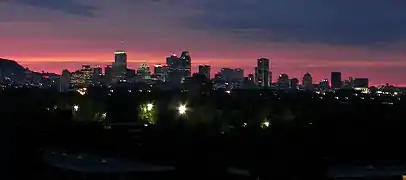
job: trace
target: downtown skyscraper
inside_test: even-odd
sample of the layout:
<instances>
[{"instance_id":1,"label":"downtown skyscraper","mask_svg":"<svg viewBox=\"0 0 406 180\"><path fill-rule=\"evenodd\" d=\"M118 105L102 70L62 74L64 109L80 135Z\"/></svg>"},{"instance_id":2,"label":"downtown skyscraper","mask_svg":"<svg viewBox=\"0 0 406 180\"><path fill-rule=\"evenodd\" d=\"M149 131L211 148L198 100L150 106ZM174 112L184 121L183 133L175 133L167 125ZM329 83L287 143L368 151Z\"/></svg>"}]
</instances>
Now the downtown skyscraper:
<instances>
[{"instance_id":1,"label":"downtown skyscraper","mask_svg":"<svg viewBox=\"0 0 406 180\"><path fill-rule=\"evenodd\" d=\"M255 75L256 73L256 81L258 85L258 86L263 87L269 87L270 83L271 83L270 80L271 79L270 66L269 59L263 58L259 58L257 61L257 65Z\"/></svg>"},{"instance_id":2,"label":"downtown skyscraper","mask_svg":"<svg viewBox=\"0 0 406 180\"><path fill-rule=\"evenodd\" d=\"M178 57L174 54L166 58L166 64L168 65L169 69L168 76L169 74L169 81L175 84L178 84L183 82L186 78L191 77L191 57L188 51L183 51L180 57Z\"/></svg>"}]
</instances>

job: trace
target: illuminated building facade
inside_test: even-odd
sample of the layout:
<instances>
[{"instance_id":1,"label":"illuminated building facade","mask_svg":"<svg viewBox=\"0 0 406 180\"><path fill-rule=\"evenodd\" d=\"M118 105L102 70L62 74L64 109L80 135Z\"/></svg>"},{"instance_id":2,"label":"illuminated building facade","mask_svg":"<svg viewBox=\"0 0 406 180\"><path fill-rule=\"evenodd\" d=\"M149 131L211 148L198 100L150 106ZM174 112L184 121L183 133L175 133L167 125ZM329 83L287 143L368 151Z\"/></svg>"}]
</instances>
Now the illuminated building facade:
<instances>
[{"instance_id":1,"label":"illuminated building facade","mask_svg":"<svg viewBox=\"0 0 406 180\"><path fill-rule=\"evenodd\" d=\"M115 61L114 59L114 61L112 71L113 73L112 78L111 78L113 83L121 82L122 81L126 79L127 67L127 54L125 51L121 50L114 52Z\"/></svg>"},{"instance_id":2,"label":"illuminated building facade","mask_svg":"<svg viewBox=\"0 0 406 180\"><path fill-rule=\"evenodd\" d=\"M182 77L187 78L187 77L191 77L191 57L189 52L187 51L183 51L181 54L180 58L181 62L181 67Z\"/></svg>"},{"instance_id":3,"label":"illuminated building facade","mask_svg":"<svg viewBox=\"0 0 406 180\"><path fill-rule=\"evenodd\" d=\"M119 50L114 53L115 55L114 65L120 68L126 69L127 67L127 53L123 50Z\"/></svg>"},{"instance_id":4,"label":"illuminated building facade","mask_svg":"<svg viewBox=\"0 0 406 180\"><path fill-rule=\"evenodd\" d=\"M179 84L183 83L185 79L191 77L191 57L188 51L183 51L180 57L178 57L174 54L166 58L166 64L168 65L169 69L168 74L170 83Z\"/></svg>"},{"instance_id":5,"label":"illuminated building facade","mask_svg":"<svg viewBox=\"0 0 406 180\"><path fill-rule=\"evenodd\" d=\"M76 71L71 74L70 83L72 86L77 87L86 87L92 84L93 73L93 69L89 66L91 65L84 65L83 64L82 69Z\"/></svg>"},{"instance_id":6,"label":"illuminated building facade","mask_svg":"<svg viewBox=\"0 0 406 180\"><path fill-rule=\"evenodd\" d=\"M157 80L162 80L160 81L166 82L168 79L169 66L165 64L161 65L163 64L157 64L155 65L154 66L154 75L156 76Z\"/></svg>"},{"instance_id":7,"label":"illuminated building facade","mask_svg":"<svg viewBox=\"0 0 406 180\"><path fill-rule=\"evenodd\" d=\"M269 87L270 83L270 66L269 59L265 58L259 58L257 61L256 74L257 74L256 78L256 82L257 82L259 86L264 87Z\"/></svg>"}]
</instances>

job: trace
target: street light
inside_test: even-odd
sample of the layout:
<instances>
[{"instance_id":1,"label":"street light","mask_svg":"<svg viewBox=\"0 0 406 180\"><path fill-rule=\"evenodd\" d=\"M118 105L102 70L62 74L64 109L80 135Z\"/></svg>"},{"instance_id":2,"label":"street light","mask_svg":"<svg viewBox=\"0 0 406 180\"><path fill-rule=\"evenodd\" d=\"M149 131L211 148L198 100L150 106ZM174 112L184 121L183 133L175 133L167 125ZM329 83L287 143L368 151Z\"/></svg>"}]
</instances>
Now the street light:
<instances>
[{"instance_id":1,"label":"street light","mask_svg":"<svg viewBox=\"0 0 406 180\"><path fill-rule=\"evenodd\" d=\"M186 105L185 104L181 104L178 108L178 111L180 115L184 115L186 113L187 109Z\"/></svg>"},{"instance_id":2,"label":"street light","mask_svg":"<svg viewBox=\"0 0 406 180\"><path fill-rule=\"evenodd\" d=\"M79 106L78 105L74 105L73 107L74 111L78 111L79 110Z\"/></svg>"},{"instance_id":3,"label":"street light","mask_svg":"<svg viewBox=\"0 0 406 180\"><path fill-rule=\"evenodd\" d=\"M153 104L152 103L148 103L147 105L147 109L148 111L152 111L153 107Z\"/></svg>"}]
</instances>

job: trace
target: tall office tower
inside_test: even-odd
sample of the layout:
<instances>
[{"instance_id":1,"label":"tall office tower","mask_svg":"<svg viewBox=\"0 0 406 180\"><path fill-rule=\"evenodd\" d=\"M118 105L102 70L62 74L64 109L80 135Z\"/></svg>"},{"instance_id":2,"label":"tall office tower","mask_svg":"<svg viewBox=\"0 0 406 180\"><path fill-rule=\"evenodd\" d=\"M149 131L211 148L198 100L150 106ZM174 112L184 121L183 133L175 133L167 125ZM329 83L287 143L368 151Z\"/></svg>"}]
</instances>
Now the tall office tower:
<instances>
[{"instance_id":1,"label":"tall office tower","mask_svg":"<svg viewBox=\"0 0 406 180\"><path fill-rule=\"evenodd\" d=\"M369 86L369 79L367 78L355 78L353 81L354 87L357 88L368 88Z\"/></svg>"},{"instance_id":2,"label":"tall office tower","mask_svg":"<svg viewBox=\"0 0 406 180\"><path fill-rule=\"evenodd\" d=\"M306 89L310 89L312 87L313 83L312 77L310 73L307 72L303 77L302 82L303 87Z\"/></svg>"},{"instance_id":3,"label":"tall office tower","mask_svg":"<svg viewBox=\"0 0 406 180\"><path fill-rule=\"evenodd\" d=\"M70 86L71 73L66 69L65 68L62 72L62 74L60 78L60 92L64 92L68 90Z\"/></svg>"},{"instance_id":4,"label":"tall office tower","mask_svg":"<svg viewBox=\"0 0 406 180\"><path fill-rule=\"evenodd\" d=\"M235 68L237 69L234 69L233 81L241 81L241 83L244 79L244 70L240 68Z\"/></svg>"},{"instance_id":5,"label":"tall office tower","mask_svg":"<svg viewBox=\"0 0 406 180\"><path fill-rule=\"evenodd\" d=\"M293 89L297 89L298 88L299 80L297 78L294 78L290 79L290 88Z\"/></svg>"},{"instance_id":6,"label":"tall office tower","mask_svg":"<svg viewBox=\"0 0 406 180\"><path fill-rule=\"evenodd\" d=\"M112 82L115 83L125 79L126 78L127 68L127 53L124 51L116 51L115 54L115 59L113 65L113 69Z\"/></svg>"},{"instance_id":7,"label":"tall office tower","mask_svg":"<svg viewBox=\"0 0 406 180\"><path fill-rule=\"evenodd\" d=\"M172 55L166 58L166 64L167 64L169 69L168 70L168 80L172 83L177 84L181 83L182 76L180 70L179 72L179 67L181 66L180 62L181 62L179 58L174 54L172 54Z\"/></svg>"},{"instance_id":8,"label":"tall office tower","mask_svg":"<svg viewBox=\"0 0 406 180\"><path fill-rule=\"evenodd\" d=\"M233 81L234 75L234 69L230 68L222 68L220 72L221 77L224 81L229 82L229 83Z\"/></svg>"},{"instance_id":9,"label":"tall office tower","mask_svg":"<svg viewBox=\"0 0 406 180\"><path fill-rule=\"evenodd\" d=\"M269 87L269 83L270 83L269 79L270 75L270 68L269 59L263 58L259 58L257 61L257 81L258 85L262 87Z\"/></svg>"},{"instance_id":10,"label":"tall office tower","mask_svg":"<svg viewBox=\"0 0 406 180\"><path fill-rule=\"evenodd\" d=\"M201 74L205 76L206 76L206 78L210 79L210 75L211 67L210 65L199 65L199 74Z\"/></svg>"},{"instance_id":11,"label":"tall office tower","mask_svg":"<svg viewBox=\"0 0 406 180\"><path fill-rule=\"evenodd\" d=\"M331 88L333 89L337 89L342 87L342 81L341 72L332 72L331 75Z\"/></svg>"},{"instance_id":12,"label":"tall office tower","mask_svg":"<svg viewBox=\"0 0 406 180\"><path fill-rule=\"evenodd\" d=\"M93 73L93 69L89 66L91 65L84 65L83 64L82 69L76 71L71 74L71 80L70 84L76 87L86 87L90 85L91 85L92 81Z\"/></svg>"},{"instance_id":13,"label":"tall office tower","mask_svg":"<svg viewBox=\"0 0 406 180\"><path fill-rule=\"evenodd\" d=\"M189 52L187 51L183 51L181 54L180 58L182 61L182 69L184 77L191 77L191 57Z\"/></svg>"},{"instance_id":14,"label":"tall office tower","mask_svg":"<svg viewBox=\"0 0 406 180\"><path fill-rule=\"evenodd\" d=\"M163 65L159 64L155 64L157 65L154 65L154 75L157 76L157 79L162 81L165 82L168 80L168 76L169 66L165 64Z\"/></svg>"},{"instance_id":15,"label":"tall office tower","mask_svg":"<svg viewBox=\"0 0 406 180\"><path fill-rule=\"evenodd\" d=\"M278 86L282 88L289 88L290 84L290 80L288 75L286 74L281 74L278 79L277 82Z\"/></svg>"},{"instance_id":16,"label":"tall office tower","mask_svg":"<svg viewBox=\"0 0 406 180\"><path fill-rule=\"evenodd\" d=\"M115 60L114 62L115 66L125 69L127 69L127 53L125 51L121 50L115 52Z\"/></svg>"}]
</instances>

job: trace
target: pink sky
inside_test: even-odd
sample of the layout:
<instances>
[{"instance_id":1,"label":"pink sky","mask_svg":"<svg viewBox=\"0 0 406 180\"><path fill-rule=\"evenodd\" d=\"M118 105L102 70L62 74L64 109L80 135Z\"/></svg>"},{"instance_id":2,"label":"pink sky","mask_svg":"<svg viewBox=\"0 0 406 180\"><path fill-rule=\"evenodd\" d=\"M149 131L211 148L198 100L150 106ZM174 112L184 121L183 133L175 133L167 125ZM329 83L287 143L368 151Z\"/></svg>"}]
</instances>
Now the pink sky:
<instances>
[{"instance_id":1,"label":"pink sky","mask_svg":"<svg viewBox=\"0 0 406 180\"><path fill-rule=\"evenodd\" d=\"M151 11L168 11L163 7L146 5L146 7L133 9L124 13L119 8L127 8L118 4L113 6L106 0L101 0L99 8L104 10L101 16L95 18L76 16L57 11L18 4L0 3L0 17L7 17L0 20L0 57L16 60L23 65L34 70L60 73L63 68L72 70L79 67L83 64L96 64L103 65L110 64L114 58L113 52L118 49L127 49L130 67L135 68L142 62L147 62L151 65L157 63L165 63L165 57L173 53L179 54L183 50L188 50L191 54L193 67L195 71L198 64L212 64L212 75L222 67L243 68L247 74L253 72L257 57L266 57L270 59L274 82L276 76L282 73L287 73L291 78L295 77L301 79L306 72L311 72L315 81L330 77L330 71L342 71L344 80L350 77L366 77L370 78L371 85L389 83L397 85L406 85L406 53L399 51L387 51L368 48L364 46L346 45L314 44L295 42L255 42L196 29L190 29L180 26L182 16L191 15L197 12L184 11L184 14L168 13L164 16L148 12ZM181 7L174 7L170 10L174 12L181 10ZM393 44L397 48L403 48L404 44ZM123 40L124 44L119 43ZM89 2L93 0L85 0Z\"/></svg>"}]
</instances>

